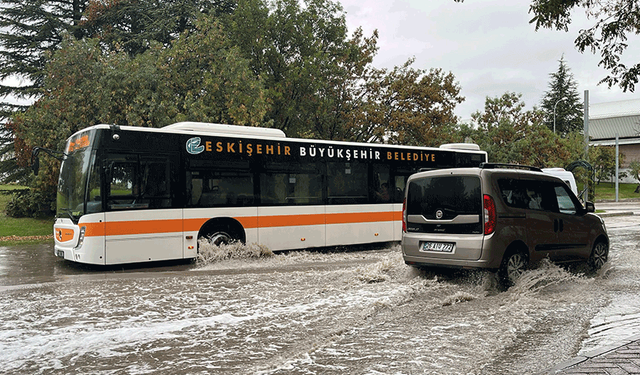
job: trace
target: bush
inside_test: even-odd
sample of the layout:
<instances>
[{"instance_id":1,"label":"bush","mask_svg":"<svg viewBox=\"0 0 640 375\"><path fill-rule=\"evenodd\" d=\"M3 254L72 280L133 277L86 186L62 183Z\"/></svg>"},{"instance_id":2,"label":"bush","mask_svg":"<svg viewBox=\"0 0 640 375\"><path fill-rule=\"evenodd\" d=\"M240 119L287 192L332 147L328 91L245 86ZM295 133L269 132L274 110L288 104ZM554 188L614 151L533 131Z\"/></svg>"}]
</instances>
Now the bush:
<instances>
[{"instance_id":1,"label":"bush","mask_svg":"<svg viewBox=\"0 0 640 375\"><path fill-rule=\"evenodd\" d=\"M6 214L11 217L17 218L22 217L40 217L53 216L55 213L55 192L53 193L34 189L12 190L12 198L7 202L6 209Z\"/></svg>"}]
</instances>

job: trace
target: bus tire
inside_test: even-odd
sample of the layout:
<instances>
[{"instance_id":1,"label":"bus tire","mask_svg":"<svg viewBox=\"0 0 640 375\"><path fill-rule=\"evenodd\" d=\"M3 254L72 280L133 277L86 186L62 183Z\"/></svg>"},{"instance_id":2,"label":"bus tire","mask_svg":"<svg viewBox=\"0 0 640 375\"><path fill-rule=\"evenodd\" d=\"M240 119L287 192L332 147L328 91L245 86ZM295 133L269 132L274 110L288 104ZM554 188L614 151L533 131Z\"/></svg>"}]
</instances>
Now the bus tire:
<instances>
[{"instance_id":1,"label":"bus tire","mask_svg":"<svg viewBox=\"0 0 640 375\"><path fill-rule=\"evenodd\" d=\"M235 241L231 235L224 231L220 231L208 236L207 237L208 241L213 245L217 246L230 244L231 243Z\"/></svg>"},{"instance_id":2,"label":"bus tire","mask_svg":"<svg viewBox=\"0 0 640 375\"><path fill-rule=\"evenodd\" d=\"M225 219L217 218L209 221L202 226L198 235L198 240L204 239L217 246L238 242L245 243L246 239L244 229L240 223L233 219Z\"/></svg>"}]
</instances>

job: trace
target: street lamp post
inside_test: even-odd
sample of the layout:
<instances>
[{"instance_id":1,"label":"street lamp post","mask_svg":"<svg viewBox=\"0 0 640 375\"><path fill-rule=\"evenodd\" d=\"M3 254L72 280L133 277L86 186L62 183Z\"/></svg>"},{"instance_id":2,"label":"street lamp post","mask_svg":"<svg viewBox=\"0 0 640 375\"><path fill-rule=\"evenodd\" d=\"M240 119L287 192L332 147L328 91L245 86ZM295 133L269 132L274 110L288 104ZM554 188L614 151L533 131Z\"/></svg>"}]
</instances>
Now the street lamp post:
<instances>
[{"instance_id":1,"label":"street lamp post","mask_svg":"<svg viewBox=\"0 0 640 375\"><path fill-rule=\"evenodd\" d=\"M560 99L554 104L553 119L553 129L554 135L556 132L556 108L559 102L569 99L566 97L564 97Z\"/></svg>"}]
</instances>

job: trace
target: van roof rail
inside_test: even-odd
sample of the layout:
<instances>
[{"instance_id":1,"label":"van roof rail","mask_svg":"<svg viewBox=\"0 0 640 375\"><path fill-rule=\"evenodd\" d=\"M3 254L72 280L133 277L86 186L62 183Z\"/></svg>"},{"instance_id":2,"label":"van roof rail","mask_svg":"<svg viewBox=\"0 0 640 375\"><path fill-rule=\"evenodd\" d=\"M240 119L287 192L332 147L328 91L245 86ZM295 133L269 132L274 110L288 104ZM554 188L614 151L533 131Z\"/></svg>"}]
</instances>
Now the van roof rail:
<instances>
[{"instance_id":1,"label":"van roof rail","mask_svg":"<svg viewBox=\"0 0 640 375\"><path fill-rule=\"evenodd\" d=\"M532 166L516 164L494 163L481 163L479 168L488 169L513 169L526 170L530 171L543 172L540 168Z\"/></svg>"}]
</instances>

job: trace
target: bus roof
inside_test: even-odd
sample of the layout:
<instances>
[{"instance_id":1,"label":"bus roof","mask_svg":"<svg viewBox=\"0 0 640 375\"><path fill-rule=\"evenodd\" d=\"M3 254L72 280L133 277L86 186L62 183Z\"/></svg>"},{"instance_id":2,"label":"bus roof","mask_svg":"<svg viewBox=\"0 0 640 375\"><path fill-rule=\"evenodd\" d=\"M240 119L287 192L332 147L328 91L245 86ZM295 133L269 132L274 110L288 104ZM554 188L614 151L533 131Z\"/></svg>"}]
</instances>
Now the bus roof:
<instances>
[{"instance_id":1,"label":"bus roof","mask_svg":"<svg viewBox=\"0 0 640 375\"><path fill-rule=\"evenodd\" d=\"M263 136L281 138L285 138L286 136L282 130L273 128L263 128L259 127L243 126L220 124L197 122L179 122L177 123L165 126L161 129L172 130L178 130L198 132L204 133L221 134L246 135L255 136Z\"/></svg>"}]
</instances>

